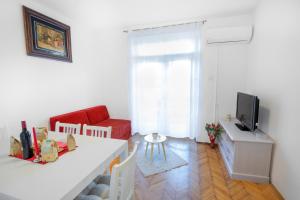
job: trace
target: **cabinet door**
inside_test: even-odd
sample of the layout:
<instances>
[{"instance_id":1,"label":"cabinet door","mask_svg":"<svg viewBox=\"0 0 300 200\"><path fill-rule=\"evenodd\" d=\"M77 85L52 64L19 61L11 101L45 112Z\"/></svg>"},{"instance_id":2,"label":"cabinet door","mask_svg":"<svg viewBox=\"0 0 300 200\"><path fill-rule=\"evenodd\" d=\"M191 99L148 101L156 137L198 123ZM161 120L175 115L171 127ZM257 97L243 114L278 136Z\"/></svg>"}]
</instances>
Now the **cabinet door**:
<instances>
[{"instance_id":1,"label":"cabinet door","mask_svg":"<svg viewBox=\"0 0 300 200\"><path fill-rule=\"evenodd\" d=\"M224 161L227 166L227 168L231 168L229 170L231 174L233 168L234 150L234 143L229 139L227 135L226 133L222 133L218 140L219 142L219 147L221 152L224 159ZM228 142L228 138L229 140Z\"/></svg>"},{"instance_id":2,"label":"cabinet door","mask_svg":"<svg viewBox=\"0 0 300 200\"><path fill-rule=\"evenodd\" d=\"M244 174L256 176L269 177L270 166L271 158L272 144L265 143L245 142L235 142L236 149L234 167L234 172Z\"/></svg>"}]
</instances>

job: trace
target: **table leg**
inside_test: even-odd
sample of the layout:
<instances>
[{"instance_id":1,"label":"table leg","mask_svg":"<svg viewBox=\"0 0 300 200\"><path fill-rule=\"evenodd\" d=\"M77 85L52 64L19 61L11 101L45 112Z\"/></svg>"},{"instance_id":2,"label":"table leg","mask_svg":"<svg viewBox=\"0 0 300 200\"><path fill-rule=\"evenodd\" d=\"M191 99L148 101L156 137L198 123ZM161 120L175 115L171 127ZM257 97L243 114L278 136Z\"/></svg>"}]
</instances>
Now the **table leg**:
<instances>
[{"instance_id":1,"label":"table leg","mask_svg":"<svg viewBox=\"0 0 300 200\"><path fill-rule=\"evenodd\" d=\"M152 162L153 160L153 151L154 145L155 144L151 143L151 157L150 158Z\"/></svg>"},{"instance_id":2,"label":"table leg","mask_svg":"<svg viewBox=\"0 0 300 200\"><path fill-rule=\"evenodd\" d=\"M145 151L145 158L147 156L147 152L149 143L147 142L146 148Z\"/></svg>"},{"instance_id":3,"label":"table leg","mask_svg":"<svg viewBox=\"0 0 300 200\"><path fill-rule=\"evenodd\" d=\"M166 161L166 154L164 144L162 141L162 146L164 154L164 157Z\"/></svg>"},{"instance_id":4,"label":"table leg","mask_svg":"<svg viewBox=\"0 0 300 200\"><path fill-rule=\"evenodd\" d=\"M157 143L158 147L158 151L160 155L160 143Z\"/></svg>"}]
</instances>

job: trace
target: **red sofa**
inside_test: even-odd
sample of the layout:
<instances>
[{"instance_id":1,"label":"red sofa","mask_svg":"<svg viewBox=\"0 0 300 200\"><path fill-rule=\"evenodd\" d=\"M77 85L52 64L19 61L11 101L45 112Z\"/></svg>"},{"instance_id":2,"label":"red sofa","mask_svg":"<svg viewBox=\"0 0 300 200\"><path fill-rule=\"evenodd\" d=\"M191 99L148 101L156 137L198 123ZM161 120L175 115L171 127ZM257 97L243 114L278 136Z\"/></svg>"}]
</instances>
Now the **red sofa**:
<instances>
[{"instance_id":1,"label":"red sofa","mask_svg":"<svg viewBox=\"0 0 300 200\"><path fill-rule=\"evenodd\" d=\"M79 123L83 125L84 124L98 126L102 126L106 127L111 126L112 128L112 138L118 139L122 139L126 140L130 138L131 134L131 122L130 120L118 119L110 119L108 111L106 107L107 106L101 105L77 111L64 114L56 116L50 118L50 130L53 131L55 130L55 125L57 121L64 123L68 123L77 124Z\"/></svg>"}]
</instances>

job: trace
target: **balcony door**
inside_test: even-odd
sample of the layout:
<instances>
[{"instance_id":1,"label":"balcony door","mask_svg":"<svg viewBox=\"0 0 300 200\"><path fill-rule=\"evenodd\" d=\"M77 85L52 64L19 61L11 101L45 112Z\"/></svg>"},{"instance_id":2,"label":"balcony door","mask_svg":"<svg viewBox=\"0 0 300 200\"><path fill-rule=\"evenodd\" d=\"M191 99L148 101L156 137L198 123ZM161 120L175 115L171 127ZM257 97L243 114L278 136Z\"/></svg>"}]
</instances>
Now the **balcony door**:
<instances>
[{"instance_id":1,"label":"balcony door","mask_svg":"<svg viewBox=\"0 0 300 200\"><path fill-rule=\"evenodd\" d=\"M180 138L188 137L195 138L199 132L199 120L201 88L200 85L201 70L200 61L200 29L199 24L190 24L188 25L141 31L130 33L131 73L130 85L131 93L131 111L133 131L145 134L156 132L169 136Z\"/></svg>"}]
</instances>

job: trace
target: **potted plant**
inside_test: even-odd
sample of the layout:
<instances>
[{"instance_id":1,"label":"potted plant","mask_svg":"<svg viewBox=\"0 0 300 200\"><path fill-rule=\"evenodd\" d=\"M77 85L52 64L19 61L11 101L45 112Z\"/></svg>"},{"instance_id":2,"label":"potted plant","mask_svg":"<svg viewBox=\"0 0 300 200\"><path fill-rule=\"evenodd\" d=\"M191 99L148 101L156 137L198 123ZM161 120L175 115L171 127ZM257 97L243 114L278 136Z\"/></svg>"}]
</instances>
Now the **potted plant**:
<instances>
[{"instance_id":1,"label":"potted plant","mask_svg":"<svg viewBox=\"0 0 300 200\"><path fill-rule=\"evenodd\" d=\"M210 140L210 144L213 149L215 145L215 141L217 137L221 134L222 130L222 129L219 123L218 124L212 123L210 124L206 124L205 128L208 134Z\"/></svg>"}]
</instances>

